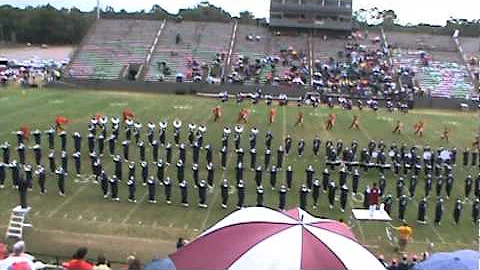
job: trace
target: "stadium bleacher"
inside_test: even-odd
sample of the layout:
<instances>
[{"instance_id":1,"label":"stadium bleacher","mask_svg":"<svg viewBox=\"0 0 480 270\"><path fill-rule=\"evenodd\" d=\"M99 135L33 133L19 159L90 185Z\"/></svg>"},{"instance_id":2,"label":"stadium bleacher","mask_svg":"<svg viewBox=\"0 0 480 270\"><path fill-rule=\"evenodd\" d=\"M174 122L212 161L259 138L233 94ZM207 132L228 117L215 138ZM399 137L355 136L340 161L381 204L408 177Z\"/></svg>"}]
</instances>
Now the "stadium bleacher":
<instances>
[{"instance_id":1,"label":"stadium bleacher","mask_svg":"<svg viewBox=\"0 0 480 270\"><path fill-rule=\"evenodd\" d=\"M228 23L224 24L220 23L190 22L184 22L178 23L168 21L152 56L151 62L146 73L145 80L150 81L156 81L163 75L165 81L175 81L177 73L181 73L185 75L185 81L191 81L193 76L192 65L194 61L199 64L205 64L211 66L212 62L217 59L217 54L226 53L229 47L229 42L231 38L233 23ZM166 72L162 71L160 66L163 61L170 71ZM179 39L177 44L177 34ZM217 78L219 74L215 74Z\"/></svg>"},{"instance_id":2,"label":"stadium bleacher","mask_svg":"<svg viewBox=\"0 0 480 270\"><path fill-rule=\"evenodd\" d=\"M70 75L79 78L110 79L116 79L120 78L123 67L131 63L144 63L147 52L153 41L157 32L161 25L162 21L128 20L98 20L95 31L88 38L75 59L73 59L69 72Z\"/></svg>"}]
</instances>

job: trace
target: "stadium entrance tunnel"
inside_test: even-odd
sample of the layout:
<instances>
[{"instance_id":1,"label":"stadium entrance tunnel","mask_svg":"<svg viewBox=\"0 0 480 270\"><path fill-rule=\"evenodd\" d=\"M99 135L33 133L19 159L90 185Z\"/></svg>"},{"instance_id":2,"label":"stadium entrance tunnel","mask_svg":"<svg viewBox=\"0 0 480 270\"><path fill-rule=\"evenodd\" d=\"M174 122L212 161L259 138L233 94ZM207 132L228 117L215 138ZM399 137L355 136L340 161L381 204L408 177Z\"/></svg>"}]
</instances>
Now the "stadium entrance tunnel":
<instances>
[{"instance_id":1,"label":"stadium entrance tunnel","mask_svg":"<svg viewBox=\"0 0 480 270\"><path fill-rule=\"evenodd\" d=\"M127 80L134 81L136 80L140 72L142 65L143 64L135 63L130 63L127 68L126 76Z\"/></svg>"}]
</instances>

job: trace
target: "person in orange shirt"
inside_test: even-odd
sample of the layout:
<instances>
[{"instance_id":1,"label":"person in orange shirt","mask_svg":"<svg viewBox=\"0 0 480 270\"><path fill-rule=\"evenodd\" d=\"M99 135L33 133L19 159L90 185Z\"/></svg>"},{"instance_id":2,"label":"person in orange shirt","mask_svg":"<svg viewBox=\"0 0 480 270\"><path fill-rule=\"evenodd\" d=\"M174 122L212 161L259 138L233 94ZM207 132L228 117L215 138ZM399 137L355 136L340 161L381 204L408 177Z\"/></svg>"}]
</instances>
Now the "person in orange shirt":
<instances>
[{"instance_id":1,"label":"person in orange shirt","mask_svg":"<svg viewBox=\"0 0 480 270\"><path fill-rule=\"evenodd\" d=\"M215 106L212 110L213 115L214 117L214 121L216 122L221 119L222 115L222 111L223 111L221 107L217 105L218 106Z\"/></svg>"},{"instance_id":2,"label":"person in orange shirt","mask_svg":"<svg viewBox=\"0 0 480 270\"><path fill-rule=\"evenodd\" d=\"M334 126L336 121L336 115L334 113L330 113L332 114L329 114L329 117L327 121L326 130L330 130L333 129Z\"/></svg>"},{"instance_id":3,"label":"person in orange shirt","mask_svg":"<svg viewBox=\"0 0 480 270\"><path fill-rule=\"evenodd\" d=\"M421 137L423 136L424 129L425 127L425 123L421 120L419 121L414 125L415 131L415 135L417 135Z\"/></svg>"},{"instance_id":4,"label":"person in orange shirt","mask_svg":"<svg viewBox=\"0 0 480 270\"><path fill-rule=\"evenodd\" d=\"M398 242L399 246L399 251L402 252L406 251L407 244L410 239L413 232L412 228L408 225L409 224L405 222L401 225L403 226L395 227L391 225L390 225L392 229L394 229L398 231L399 233L399 238Z\"/></svg>"},{"instance_id":5,"label":"person in orange shirt","mask_svg":"<svg viewBox=\"0 0 480 270\"><path fill-rule=\"evenodd\" d=\"M297 120L295 124L295 126L300 125L304 126L303 125L304 121L304 114L303 112L299 112L297 116Z\"/></svg>"},{"instance_id":6,"label":"person in orange shirt","mask_svg":"<svg viewBox=\"0 0 480 270\"><path fill-rule=\"evenodd\" d=\"M360 129L359 122L359 117L356 115L354 115L352 121L351 125L350 125L349 129L354 129L358 130Z\"/></svg>"},{"instance_id":7,"label":"person in orange shirt","mask_svg":"<svg viewBox=\"0 0 480 270\"><path fill-rule=\"evenodd\" d=\"M400 120L398 120L396 125L392 132L394 134L396 133L401 134L402 130L403 132L403 127L404 127L403 123L400 122Z\"/></svg>"},{"instance_id":8,"label":"person in orange shirt","mask_svg":"<svg viewBox=\"0 0 480 270\"><path fill-rule=\"evenodd\" d=\"M275 108L271 108L269 114L269 124L271 124L275 122L275 120L277 112Z\"/></svg>"}]
</instances>

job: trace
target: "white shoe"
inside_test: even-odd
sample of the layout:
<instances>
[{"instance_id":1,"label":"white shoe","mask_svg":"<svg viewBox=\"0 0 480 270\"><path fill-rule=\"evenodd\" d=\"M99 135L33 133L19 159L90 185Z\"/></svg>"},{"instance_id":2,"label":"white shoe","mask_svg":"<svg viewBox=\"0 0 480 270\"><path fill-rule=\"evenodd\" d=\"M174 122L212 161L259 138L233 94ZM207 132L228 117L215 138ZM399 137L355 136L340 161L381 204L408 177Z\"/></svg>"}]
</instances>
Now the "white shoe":
<instances>
[{"instance_id":1,"label":"white shoe","mask_svg":"<svg viewBox=\"0 0 480 270\"><path fill-rule=\"evenodd\" d=\"M65 197L65 193L59 192L59 194L60 196Z\"/></svg>"},{"instance_id":2,"label":"white shoe","mask_svg":"<svg viewBox=\"0 0 480 270\"><path fill-rule=\"evenodd\" d=\"M188 207L190 205L187 203L182 203L182 204L184 207Z\"/></svg>"},{"instance_id":3,"label":"white shoe","mask_svg":"<svg viewBox=\"0 0 480 270\"><path fill-rule=\"evenodd\" d=\"M172 203L170 202L172 201L168 200L167 199L166 204L170 204L169 205Z\"/></svg>"},{"instance_id":4,"label":"white shoe","mask_svg":"<svg viewBox=\"0 0 480 270\"><path fill-rule=\"evenodd\" d=\"M226 207L228 206L224 204L223 203L221 207L224 209L228 208Z\"/></svg>"}]
</instances>

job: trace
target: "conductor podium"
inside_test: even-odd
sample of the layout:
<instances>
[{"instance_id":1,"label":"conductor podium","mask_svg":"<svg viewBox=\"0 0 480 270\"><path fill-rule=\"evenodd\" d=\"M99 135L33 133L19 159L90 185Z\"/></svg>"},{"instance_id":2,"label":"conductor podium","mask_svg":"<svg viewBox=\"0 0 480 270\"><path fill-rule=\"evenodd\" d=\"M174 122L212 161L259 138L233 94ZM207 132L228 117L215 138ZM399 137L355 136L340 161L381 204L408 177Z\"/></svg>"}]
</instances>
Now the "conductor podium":
<instances>
[{"instance_id":1,"label":"conductor podium","mask_svg":"<svg viewBox=\"0 0 480 270\"><path fill-rule=\"evenodd\" d=\"M352 211L354 218L358 220L379 221L391 221L392 219L384 209L382 204L379 209L371 209L373 210L367 209L352 209Z\"/></svg>"},{"instance_id":2,"label":"conductor podium","mask_svg":"<svg viewBox=\"0 0 480 270\"><path fill-rule=\"evenodd\" d=\"M32 227L32 225L28 223L27 218L28 214L31 210L31 207L23 208L20 206L18 206L13 209L11 214L9 223L6 232L5 238L6 240L10 238L19 239L23 239L23 228L26 227Z\"/></svg>"}]
</instances>

